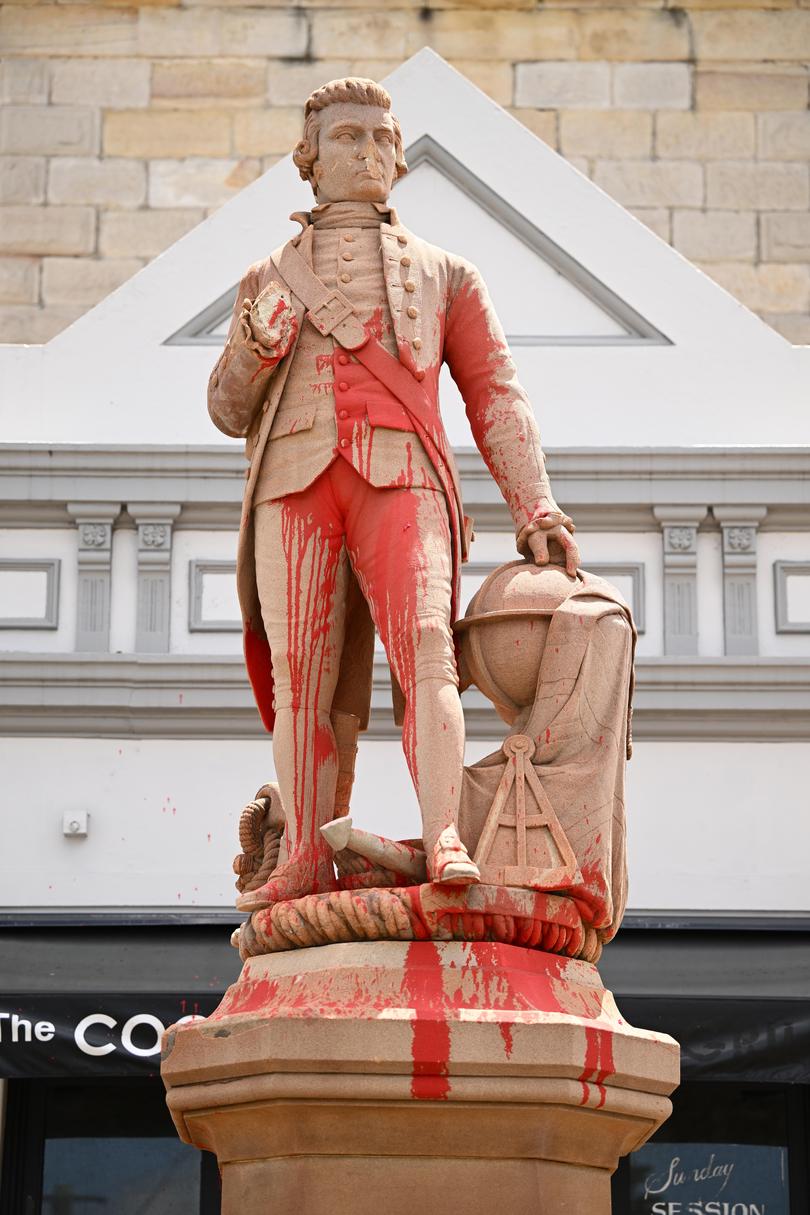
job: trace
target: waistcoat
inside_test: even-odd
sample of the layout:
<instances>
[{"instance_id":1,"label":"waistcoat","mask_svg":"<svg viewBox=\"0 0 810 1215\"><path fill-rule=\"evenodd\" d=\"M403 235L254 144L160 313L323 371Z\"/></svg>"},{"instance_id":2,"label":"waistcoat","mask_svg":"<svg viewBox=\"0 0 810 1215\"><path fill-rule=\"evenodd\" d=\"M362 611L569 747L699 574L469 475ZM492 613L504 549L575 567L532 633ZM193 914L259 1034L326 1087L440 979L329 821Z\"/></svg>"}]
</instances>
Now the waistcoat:
<instances>
[{"instance_id":1,"label":"waistcoat","mask_svg":"<svg viewBox=\"0 0 810 1215\"><path fill-rule=\"evenodd\" d=\"M305 319L265 450L253 499L255 504L305 489L337 458L345 458L365 480L376 487L413 486L439 488L436 476L405 410L389 390L329 336L324 337ZM327 287L340 289L354 306L359 317L395 358L399 356L384 283L379 225L384 215L373 204L331 203L312 211L312 268Z\"/></svg>"}]
</instances>

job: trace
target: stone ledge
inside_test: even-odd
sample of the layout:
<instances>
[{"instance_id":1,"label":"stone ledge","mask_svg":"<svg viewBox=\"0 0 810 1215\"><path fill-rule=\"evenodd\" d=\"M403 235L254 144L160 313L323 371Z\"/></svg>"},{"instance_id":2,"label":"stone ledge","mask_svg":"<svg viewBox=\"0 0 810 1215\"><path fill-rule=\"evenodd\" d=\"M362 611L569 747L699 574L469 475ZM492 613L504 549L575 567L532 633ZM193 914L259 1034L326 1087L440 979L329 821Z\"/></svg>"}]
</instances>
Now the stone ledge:
<instances>
[{"instance_id":1,"label":"stone ledge","mask_svg":"<svg viewBox=\"0 0 810 1215\"><path fill-rule=\"evenodd\" d=\"M651 509L658 504L724 505L750 502L769 507L762 530L806 530L810 491L810 447L590 448L549 449L548 465L559 500L575 515L581 531L659 531ZM24 444L0 445L0 526L69 526L64 506L65 501L180 502L184 506L177 527L237 528L246 464L240 444L107 446ZM465 500L479 531L511 530L511 523L497 487L477 451L467 448L455 451Z\"/></svg>"},{"instance_id":2,"label":"stone ledge","mask_svg":"<svg viewBox=\"0 0 810 1215\"><path fill-rule=\"evenodd\" d=\"M203 738L238 739L266 737L248 686L241 656L179 655L139 657L128 655L14 652L0 655L0 733L6 736L61 737ZM634 724L635 740L810 741L810 659L789 657L742 660L731 658L643 658L638 660ZM393 722L387 672L382 658L375 663L371 724L366 737L374 740L399 739L399 731ZM502 739L505 729L485 698L473 689L463 696L468 739Z\"/></svg>"}]
</instances>

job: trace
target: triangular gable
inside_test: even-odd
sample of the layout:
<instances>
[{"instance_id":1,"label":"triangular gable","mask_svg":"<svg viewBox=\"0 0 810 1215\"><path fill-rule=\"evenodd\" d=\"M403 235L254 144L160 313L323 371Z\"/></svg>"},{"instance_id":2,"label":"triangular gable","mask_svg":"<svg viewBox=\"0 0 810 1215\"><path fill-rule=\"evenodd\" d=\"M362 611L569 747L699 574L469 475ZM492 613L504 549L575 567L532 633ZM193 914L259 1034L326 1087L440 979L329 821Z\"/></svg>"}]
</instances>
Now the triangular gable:
<instances>
[{"instance_id":1,"label":"triangular gable","mask_svg":"<svg viewBox=\"0 0 810 1215\"><path fill-rule=\"evenodd\" d=\"M517 240L527 248L518 283L530 271L534 303L512 306L511 271L490 284L513 343L520 374L535 405L547 446L655 446L807 443L806 403L810 375L810 349L792 347L432 52L424 49L386 78L415 166L393 195L404 222L430 240L430 214L447 223L448 199L479 211L477 228L451 222L443 244L480 265L486 277L498 279L498 268L486 265L496 241ZM224 307L239 273L293 233L289 212L311 206L311 195L288 156L44 348L0 350L5 381L3 433L7 441L114 443L193 443L223 441L207 419L203 397ZM461 406L450 378L441 399L451 441L460 446L471 442ZM566 315L545 313L544 273L570 287ZM166 342L190 327L208 335L189 344Z\"/></svg>"},{"instance_id":2,"label":"triangular gable","mask_svg":"<svg viewBox=\"0 0 810 1215\"><path fill-rule=\"evenodd\" d=\"M528 217L517 212L485 182L471 172L429 134L406 148L408 175L396 188L396 204L407 212L410 226L435 245L449 249L459 242L459 222L476 237L476 261L494 298L511 346L666 343L666 337L553 242ZM167 339L167 344L196 344L218 348L224 342L238 288L236 284ZM523 293L532 299L533 308L522 307L510 285L519 274Z\"/></svg>"}]
</instances>

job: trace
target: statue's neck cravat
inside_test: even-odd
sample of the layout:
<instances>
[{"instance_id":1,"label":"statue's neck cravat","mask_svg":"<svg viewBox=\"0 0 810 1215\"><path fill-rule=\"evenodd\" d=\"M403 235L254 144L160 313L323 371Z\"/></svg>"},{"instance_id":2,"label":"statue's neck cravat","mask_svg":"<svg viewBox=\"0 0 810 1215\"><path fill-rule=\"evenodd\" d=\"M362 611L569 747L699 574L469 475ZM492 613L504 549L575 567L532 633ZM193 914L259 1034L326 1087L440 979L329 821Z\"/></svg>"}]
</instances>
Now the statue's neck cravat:
<instances>
[{"instance_id":1,"label":"statue's neck cravat","mask_svg":"<svg viewBox=\"0 0 810 1215\"><path fill-rule=\"evenodd\" d=\"M324 203L314 208L309 214L311 222L316 231L339 228L355 229L360 228L378 228L382 222L389 222L390 207L386 204L352 201Z\"/></svg>"}]
</instances>

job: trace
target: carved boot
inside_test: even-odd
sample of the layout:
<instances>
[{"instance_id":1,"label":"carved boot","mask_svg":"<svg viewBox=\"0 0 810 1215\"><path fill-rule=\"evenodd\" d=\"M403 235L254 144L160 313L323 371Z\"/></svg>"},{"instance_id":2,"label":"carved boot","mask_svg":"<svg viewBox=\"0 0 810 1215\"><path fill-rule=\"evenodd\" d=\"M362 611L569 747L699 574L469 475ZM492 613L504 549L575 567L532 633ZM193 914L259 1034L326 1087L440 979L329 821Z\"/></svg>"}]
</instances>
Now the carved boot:
<instances>
[{"instance_id":1,"label":"carved boot","mask_svg":"<svg viewBox=\"0 0 810 1215\"><path fill-rule=\"evenodd\" d=\"M479 870L461 840L455 825L450 825L440 835L433 849L428 866L428 875L431 881L454 885L467 885L480 882L481 878Z\"/></svg>"},{"instance_id":2,"label":"carved boot","mask_svg":"<svg viewBox=\"0 0 810 1215\"><path fill-rule=\"evenodd\" d=\"M237 896L236 907L241 911L260 910L279 902L295 899L309 894L322 893L337 890L338 886L331 857L311 849L301 849L276 869L265 884L257 889L245 892Z\"/></svg>"}]
</instances>

